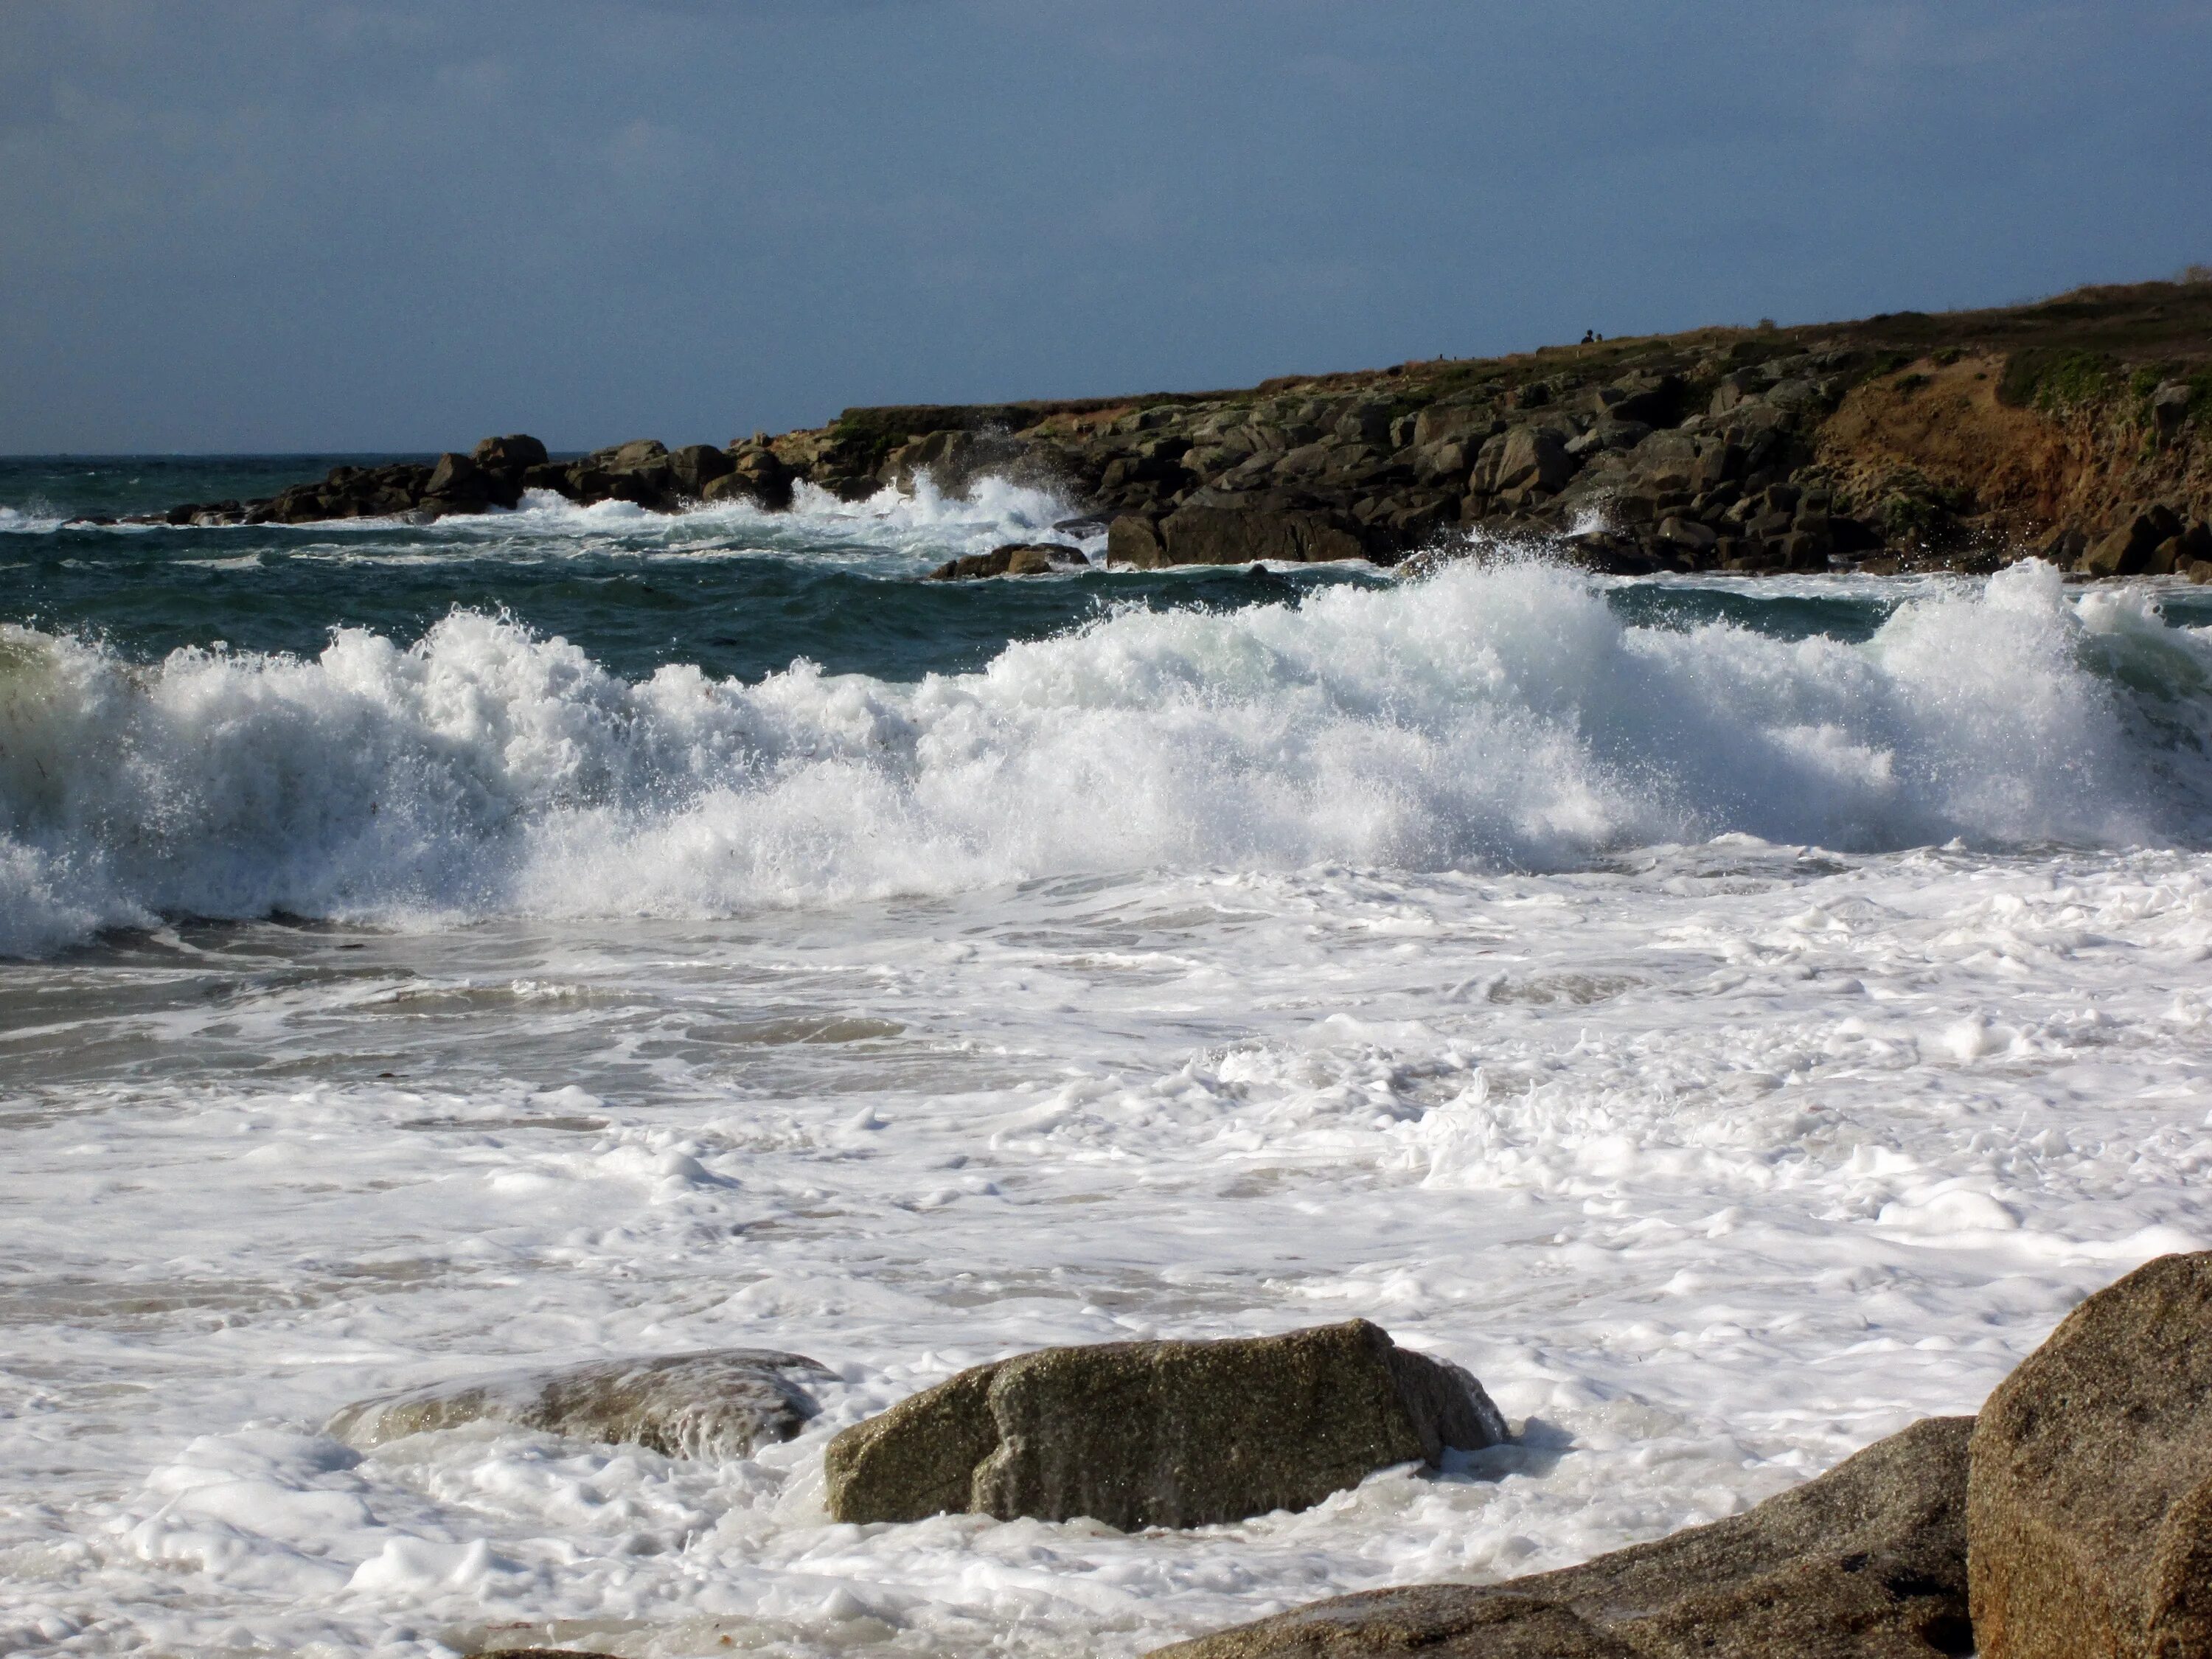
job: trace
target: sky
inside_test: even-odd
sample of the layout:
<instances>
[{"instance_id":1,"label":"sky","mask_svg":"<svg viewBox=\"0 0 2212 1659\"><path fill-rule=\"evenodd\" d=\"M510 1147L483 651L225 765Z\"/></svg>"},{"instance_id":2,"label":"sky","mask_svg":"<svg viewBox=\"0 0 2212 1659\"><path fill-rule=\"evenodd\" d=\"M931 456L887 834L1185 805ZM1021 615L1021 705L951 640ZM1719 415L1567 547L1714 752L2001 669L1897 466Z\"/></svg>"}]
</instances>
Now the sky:
<instances>
[{"instance_id":1,"label":"sky","mask_svg":"<svg viewBox=\"0 0 2212 1659\"><path fill-rule=\"evenodd\" d=\"M848 404L1117 394L1246 385L1270 375L1510 351L1580 337L2008 303L2090 282L2165 276L2212 253L2212 2L2073 4L1377 0L0 0L0 453L436 450L518 429L572 449L652 434L674 445L821 422Z\"/></svg>"}]
</instances>

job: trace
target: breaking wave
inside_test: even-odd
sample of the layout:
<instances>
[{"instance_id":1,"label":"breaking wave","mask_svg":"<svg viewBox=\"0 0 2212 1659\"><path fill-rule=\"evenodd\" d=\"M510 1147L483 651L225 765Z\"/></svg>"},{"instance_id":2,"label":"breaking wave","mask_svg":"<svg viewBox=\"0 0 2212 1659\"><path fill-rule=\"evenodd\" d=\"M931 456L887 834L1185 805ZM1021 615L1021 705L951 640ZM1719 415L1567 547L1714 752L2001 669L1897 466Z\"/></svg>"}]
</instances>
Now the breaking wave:
<instances>
[{"instance_id":1,"label":"breaking wave","mask_svg":"<svg viewBox=\"0 0 2212 1659\"><path fill-rule=\"evenodd\" d=\"M21 955L160 917L716 915L1090 872L1348 863L1405 868L1570 866L1624 848L1735 834L1868 852L1962 839L1988 844L2200 842L2212 801L2212 643L2165 624L2140 592L2069 597L2049 567L2027 563L1971 589L1906 604L1867 642L1777 640L1717 623L1677 630L1624 623L1583 578L1541 565L1448 568L1425 582L1332 589L1235 611L1123 610L1050 640L1010 645L981 672L901 684L795 665L751 685L673 665L635 684L501 616L455 611L414 645L343 629L313 659L185 649L146 668L76 638L0 629L0 950Z\"/></svg>"}]
</instances>

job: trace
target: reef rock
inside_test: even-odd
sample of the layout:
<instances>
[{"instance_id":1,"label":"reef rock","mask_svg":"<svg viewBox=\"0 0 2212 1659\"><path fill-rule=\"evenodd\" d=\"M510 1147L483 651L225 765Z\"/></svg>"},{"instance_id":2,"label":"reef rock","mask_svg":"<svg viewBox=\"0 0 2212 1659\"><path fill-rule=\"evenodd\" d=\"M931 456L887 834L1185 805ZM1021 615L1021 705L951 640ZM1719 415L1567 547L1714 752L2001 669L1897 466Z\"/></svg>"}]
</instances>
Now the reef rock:
<instances>
[{"instance_id":1,"label":"reef rock","mask_svg":"<svg viewBox=\"0 0 2212 1659\"><path fill-rule=\"evenodd\" d=\"M603 1360L554 1370L520 1370L394 1393L349 1405L329 1419L325 1431L362 1450L406 1436L488 1419L581 1439L638 1444L670 1457L738 1457L762 1443L790 1439L818 1409L806 1388L835 1378L825 1368L804 1356L772 1351L734 1349L645 1358Z\"/></svg>"},{"instance_id":2,"label":"reef rock","mask_svg":"<svg viewBox=\"0 0 2212 1659\"><path fill-rule=\"evenodd\" d=\"M1003 575L1030 575L1085 567L1089 562L1080 550L1061 544L1015 544L1001 546L985 554L963 556L932 569L924 579L936 580L969 580Z\"/></svg>"},{"instance_id":3,"label":"reef rock","mask_svg":"<svg viewBox=\"0 0 2212 1659\"><path fill-rule=\"evenodd\" d=\"M2212 1655L2212 1252L2160 1257L2086 1301L1995 1390L1981 1413L1972 1441L1968 1513L1973 1617L1984 1659L2203 1659Z\"/></svg>"},{"instance_id":4,"label":"reef rock","mask_svg":"<svg viewBox=\"0 0 2212 1659\"><path fill-rule=\"evenodd\" d=\"M1459 1367L1398 1348L1378 1326L1359 1320L1274 1337L1205 1341L1145 1341L1047 1349L972 1369L838 1435L825 1453L829 1509L842 1522L915 1521L948 1510L1059 1520L1087 1516L1121 1528L1197 1526L1311 1504L1382 1467L1441 1458L1447 1449L1478 1449L1506 1438L1504 1421L1477 1382Z\"/></svg>"},{"instance_id":5,"label":"reef rock","mask_svg":"<svg viewBox=\"0 0 2212 1659\"><path fill-rule=\"evenodd\" d=\"M1176 1659L1353 1659L1416 1651L1439 1659L1934 1659L1974 1650L1967 1614L1966 1455L1972 1419L1929 1419L1859 1453L1822 1477L1768 1500L1743 1515L1597 1558L1582 1565L1486 1586L1422 1585L1340 1597L1158 1650Z\"/></svg>"}]
</instances>

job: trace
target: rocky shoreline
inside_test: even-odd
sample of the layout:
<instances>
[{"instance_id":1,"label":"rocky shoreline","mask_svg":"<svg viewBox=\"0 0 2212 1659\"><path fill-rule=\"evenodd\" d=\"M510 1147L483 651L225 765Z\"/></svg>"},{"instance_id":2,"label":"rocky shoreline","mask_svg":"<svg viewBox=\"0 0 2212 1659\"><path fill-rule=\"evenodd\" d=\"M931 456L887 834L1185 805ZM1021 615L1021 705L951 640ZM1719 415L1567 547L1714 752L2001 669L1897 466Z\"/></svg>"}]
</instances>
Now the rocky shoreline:
<instances>
[{"instance_id":1,"label":"rocky shoreline","mask_svg":"<svg viewBox=\"0 0 2212 1659\"><path fill-rule=\"evenodd\" d=\"M1108 531L1108 562L1134 567L1359 558L1389 565L1419 550L1541 539L1570 560L1607 572L1986 569L2036 554L2087 577L2175 574L2212 581L2212 282L2086 289L2032 306L1780 329L1769 325L1555 348L1498 359L1407 362L1386 369L1273 380L1246 391L1075 401L848 409L824 427L674 449L642 439L560 461L527 436L495 437L430 464L343 468L262 501L182 504L152 522L301 524L359 517L435 518L510 507L535 489L582 504L619 500L662 512L729 500L783 511L803 484L852 501L928 477L952 493L987 473L1054 486L1086 508L1062 531ZM945 568L945 577L1038 573L1080 561L1073 547L1046 544L992 568Z\"/></svg>"},{"instance_id":2,"label":"rocky shoreline","mask_svg":"<svg viewBox=\"0 0 2212 1659\"><path fill-rule=\"evenodd\" d=\"M2212 1252L2159 1257L2084 1301L1996 1390L1977 1416L1925 1419L1744 1513L1562 1569L1489 1584L1422 1583L1335 1597L1157 1650L1152 1659L1371 1659L1416 1650L1453 1659L1942 1659L2212 1658ZM1309 1506L1381 1469L1504 1444L1510 1434L1479 1381L1457 1365L1398 1348L1378 1326L1355 1321L1265 1338L1116 1343L1042 1350L969 1370L841 1431L824 1451L825 1507L841 1524L898 1525L961 1512L1170 1531ZM486 1418L587 1438L634 1441L682 1455L743 1455L759 1441L791 1438L815 1410L805 1388L836 1374L800 1355L747 1350L617 1362L413 1391L348 1407L329 1429L357 1447Z\"/></svg>"}]
</instances>

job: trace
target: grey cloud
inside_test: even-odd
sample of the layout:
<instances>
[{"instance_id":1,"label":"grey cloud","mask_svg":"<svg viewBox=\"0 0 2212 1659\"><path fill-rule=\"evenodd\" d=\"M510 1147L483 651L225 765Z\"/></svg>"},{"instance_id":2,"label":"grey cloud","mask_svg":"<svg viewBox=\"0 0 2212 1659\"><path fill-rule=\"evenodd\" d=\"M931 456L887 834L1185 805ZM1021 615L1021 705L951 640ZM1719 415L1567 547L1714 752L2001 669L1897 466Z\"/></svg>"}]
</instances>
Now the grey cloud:
<instances>
[{"instance_id":1,"label":"grey cloud","mask_svg":"<svg viewBox=\"0 0 2212 1659\"><path fill-rule=\"evenodd\" d=\"M1580 333L2002 301L2089 278L2157 273L2212 254L2211 19L2184 6L1503 4L1302 0L882 0L798 7L742 0L444 4L30 0L0 14L0 449L420 447L520 427L575 446L649 431L677 441L821 418L847 403L1227 384L1279 372L1519 347Z\"/></svg>"}]
</instances>

